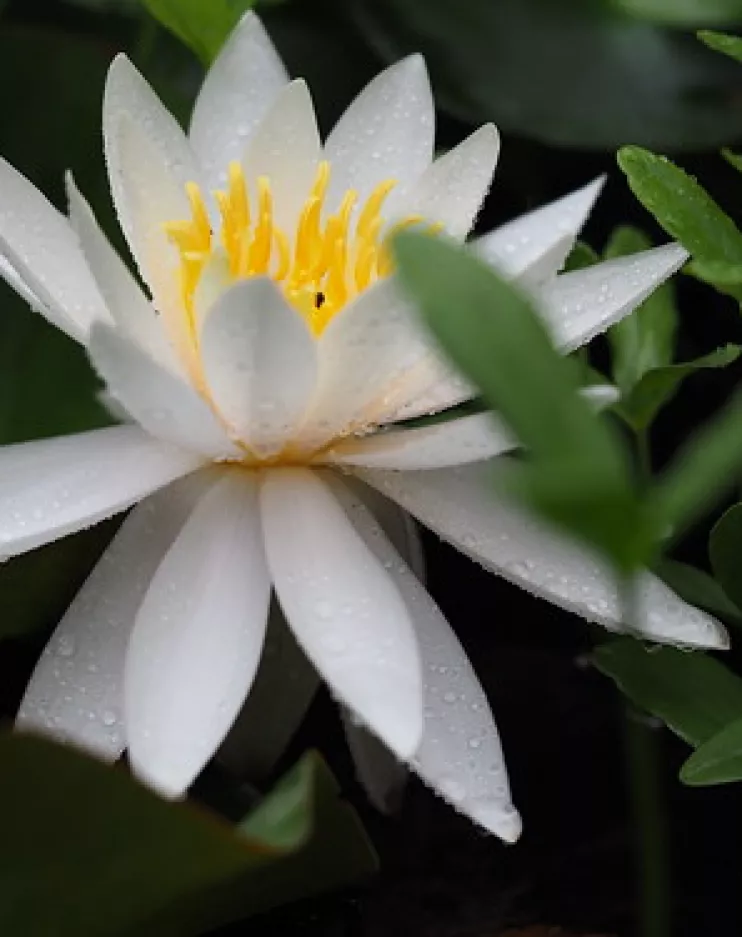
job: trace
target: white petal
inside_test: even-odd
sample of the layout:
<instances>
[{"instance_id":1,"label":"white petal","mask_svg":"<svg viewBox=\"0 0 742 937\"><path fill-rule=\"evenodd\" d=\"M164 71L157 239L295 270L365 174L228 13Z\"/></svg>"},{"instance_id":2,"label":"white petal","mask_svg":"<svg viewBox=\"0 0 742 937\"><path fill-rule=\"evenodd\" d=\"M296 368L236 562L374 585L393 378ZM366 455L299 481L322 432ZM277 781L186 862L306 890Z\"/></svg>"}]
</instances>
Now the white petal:
<instances>
[{"instance_id":1,"label":"white petal","mask_svg":"<svg viewBox=\"0 0 742 937\"><path fill-rule=\"evenodd\" d=\"M409 304L401 295L394 281L390 279L380 282L366 291L333 318L319 339L319 374L317 391L311 405L311 411L298 436L304 446L318 448L335 437L382 423L415 393L421 373L425 371L431 356L437 354Z\"/></svg>"},{"instance_id":2,"label":"white petal","mask_svg":"<svg viewBox=\"0 0 742 937\"><path fill-rule=\"evenodd\" d=\"M360 536L388 572L403 596L413 621L423 661L425 704L425 727L421 743L410 763L422 779L457 809L508 842L513 842L520 834L521 822L512 804L500 740L486 697L460 643L434 602L381 532L371 513L349 493L344 494L336 479L333 488Z\"/></svg>"},{"instance_id":3,"label":"white petal","mask_svg":"<svg viewBox=\"0 0 742 937\"><path fill-rule=\"evenodd\" d=\"M432 222L441 222L451 237L462 240L469 234L491 184L500 152L500 138L495 124L485 124L469 136L466 140L435 161L422 175L399 205L398 212L400 216L419 215Z\"/></svg>"},{"instance_id":4,"label":"white petal","mask_svg":"<svg viewBox=\"0 0 742 937\"><path fill-rule=\"evenodd\" d=\"M394 813L400 805L408 776L407 766L398 760L383 744L378 738L355 721L353 714L341 706L342 721L347 743L352 756L358 779L366 792L370 802L380 812L386 814Z\"/></svg>"},{"instance_id":5,"label":"white petal","mask_svg":"<svg viewBox=\"0 0 742 937\"><path fill-rule=\"evenodd\" d=\"M251 137L244 159L245 176L252 189L252 196L256 197L255 183L259 176L269 177L273 198L273 211L276 224L290 237L295 231L300 211L305 203L316 175L321 152L321 144L312 100L305 82L300 79L292 82L283 89L266 115Z\"/></svg>"},{"instance_id":6,"label":"white petal","mask_svg":"<svg viewBox=\"0 0 742 937\"><path fill-rule=\"evenodd\" d=\"M478 395L478 389L461 375L455 372L449 364L439 357L431 358L428 368L428 378L426 382L421 381L416 393L403 402L388 418L391 423L425 416L431 416L472 399Z\"/></svg>"},{"instance_id":7,"label":"white petal","mask_svg":"<svg viewBox=\"0 0 742 937\"><path fill-rule=\"evenodd\" d=\"M234 30L207 74L196 101L190 123L190 141L203 169L210 190L223 189L229 162L242 160L248 139L288 80L288 75L262 23L252 11L248 11Z\"/></svg>"},{"instance_id":8,"label":"white petal","mask_svg":"<svg viewBox=\"0 0 742 937\"><path fill-rule=\"evenodd\" d=\"M78 189L71 174L66 176L70 221L79 240L81 248L107 306L111 319L128 337L132 339L159 363L177 372L181 367L152 304L146 296L99 226L91 208Z\"/></svg>"},{"instance_id":9,"label":"white petal","mask_svg":"<svg viewBox=\"0 0 742 937\"><path fill-rule=\"evenodd\" d=\"M109 319L106 307L67 219L23 176L4 160L0 159L0 251L9 263L10 270L4 264L0 271L12 286L17 282L12 270L26 287L20 294L29 300L29 293L39 301L33 306L53 324L83 344L92 321Z\"/></svg>"},{"instance_id":10,"label":"white petal","mask_svg":"<svg viewBox=\"0 0 742 937\"><path fill-rule=\"evenodd\" d=\"M621 604L614 577L599 558L499 500L493 492L490 465L482 464L434 472L396 473L360 469L355 473L397 502L424 524L484 566L534 594L613 631L623 631ZM725 631L714 619L686 604L654 577L647 573L641 577L639 590L640 628L643 635L651 640L688 646L725 647L728 641Z\"/></svg>"},{"instance_id":11,"label":"white petal","mask_svg":"<svg viewBox=\"0 0 742 937\"><path fill-rule=\"evenodd\" d=\"M108 391L139 424L153 436L207 457L222 459L238 456L239 452L208 405L188 383L161 367L132 342L108 327L100 325L92 330L89 351L92 362L106 383Z\"/></svg>"},{"instance_id":12,"label":"white petal","mask_svg":"<svg viewBox=\"0 0 742 937\"><path fill-rule=\"evenodd\" d=\"M400 470L434 469L484 460L517 447L517 441L504 424L489 412L450 419L427 427L393 430L342 442L321 456L322 460L334 464Z\"/></svg>"},{"instance_id":13,"label":"white petal","mask_svg":"<svg viewBox=\"0 0 742 937\"><path fill-rule=\"evenodd\" d=\"M533 265L537 264L561 242L563 246L558 256L554 257L552 271L542 271L542 275L547 279L547 273L556 274L569 253L579 232L585 223L604 184L606 177L601 177L583 188L543 207L528 213L506 224L477 240L473 247L482 258L496 266L501 272L515 278L526 274Z\"/></svg>"},{"instance_id":14,"label":"white petal","mask_svg":"<svg viewBox=\"0 0 742 937\"><path fill-rule=\"evenodd\" d=\"M132 511L74 600L42 654L26 691L17 719L17 728L23 731L36 731L75 745L104 760L115 761L126 746L123 712L123 675L125 654L137 611L156 569L190 512L194 499L203 486L205 473L197 473L149 497Z\"/></svg>"},{"instance_id":15,"label":"white petal","mask_svg":"<svg viewBox=\"0 0 742 937\"><path fill-rule=\"evenodd\" d=\"M138 613L126 657L124 680L125 718L130 760L134 773L166 796L179 796L189 786L222 742L248 694L259 662L266 626L270 588L261 539L255 478L246 472L228 471L199 502L158 569Z\"/></svg>"},{"instance_id":16,"label":"white petal","mask_svg":"<svg viewBox=\"0 0 742 937\"><path fill-rule=\"evenodd\" d=\"M201 339L201 355L205 377L217 406L227 421L252 450L265 458L280 451L305 410L317 380L317 343L309 331L303 316L287 303L272 281L262 277L239 282L220 298L207 316Z\"/></svg>"},{"instance_id":17,"label":"white petal","mask_svg":"<svg viewBox=\"0 0 742 937\"><path fill-rule=\"evenodd\" d=\"M597 264L588 268L559 276L536 293L538 306L558 343L566 351L570 351L586 343L637 308L661 283L682 267L689 255L679 244L669 244L664 246Z\"/></svg>"},{"instance_id":18,"label":"white petal","mask_svg":"<svg viewBox=\"0 0 742 937\"><path fill-rule=\"evenodd\" d=\"M409 757L419 744L422 727L422 687L418 652L408 613L396 587L353 529L339 503L315 473L300 469L276 469L265 472L261 493L262 516L268 561L279 600L296 638L334 693L400 757Z\"/></svg>"},{"instance_id":19,"label":"white petal","mask_svg":"<svg viewBox=\"0 0 742 937\"><path fill-rule=\"evenodd\" d=\"M414 182L432 162L434 137L434 107L426 66L421 56L413 55L393 65L374 78L349 106L330 134L325 145L325 155L332 167L328 197L329 207L335 208L347 190L354 189L362 202L382 180L395 179L399 186L386 202L387 208L400 198L405 187Z\"/></svg>"},{"instance_id":20,"label":"white petal","mask_svg":"<svg viewBox=\"0 0 742 937\"><path fill-rule=\"evenodd\" d=\"M201 463L201 459L150 437L137 426L119 426L74 435L13 445L0 448L0 555L5 557L17 555L92 525L126 508L167 483L196 469Z\"/></svg>"}]
</instances>

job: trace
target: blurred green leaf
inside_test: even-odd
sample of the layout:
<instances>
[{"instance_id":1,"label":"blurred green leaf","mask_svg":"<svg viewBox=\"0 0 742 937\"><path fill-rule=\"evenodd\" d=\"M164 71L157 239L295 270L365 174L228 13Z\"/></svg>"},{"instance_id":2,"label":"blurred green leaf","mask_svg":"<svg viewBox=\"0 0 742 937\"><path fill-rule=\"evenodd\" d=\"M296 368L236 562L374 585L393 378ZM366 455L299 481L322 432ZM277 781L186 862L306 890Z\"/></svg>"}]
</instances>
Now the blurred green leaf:
<instances>
[{"instance_id":1,"label":"blurred green leaf","mask_svg":"<svg viewBox=\"0 0 742 937\"><path fill-rule=\"evenodd\" d=\"M655 571L666 584L686 602L724 620L738 624L742 623L740 611L728 597L722 587L711 575L688 564L663 557L655 566Z\"/></svg>"},{"instance_id":2,"label":"blurred green leaf","mask_svg":"<svg viewBox=\"0 0 742 937\"><path fill-rule=\"evenodd\" d=\"M742 716L726 726L719 732L706 741L689 757L681 768L680 777L685 784L696 786L703 786L734 782L742 779Z\"/></svg>"},{"instance_id":3,"label":"blurred green leaf","mask_svg":"<svg viewBox=\"0 0 742 937\"><path fill-rule=\"evenodd\" d=\"M317 755L308 755L238 830L194 808L165 802L117 771L71 751L31 737L7 736L0 739L0 814L4 833L0 842L0 932L26 937L102 937L136 933L137 937L190 937L227 922L322 889L344 884L375 869L375 862L356 816L338 800L335 782Z\"/></svg>"},{"instance_id":4,"label":"blurred green leaf","mask_svg":"<svg viewBox=\"0 0 742 937\"><path fill-rule=\"evenodd\" d=\"M605 3L544 0L402 0L350 0L350 9L363 33L385 59L391 62L411 52L423 52L430 68L438 104L455 116L471 124L494 119L504 130L552 144L613 149L629 141L661 149L717 147L729 142L730 128L738 122L738 75L733 64L709 53L694 37L661 28L606 9Z\"/></svg>"},{"instance_id":5,"label":"blurred green leaf","mask_svg":"<svg viewBox=\"0 0 742 937\"><path fill-rule=\"evenodd\" d=\"M618 162L627 177L632 191L668 233L682 243L695 258L742 265L742 233L732 220L694 179L667 159L637 147L625 147L619 151Z\"/></svg>"},{"instance_id":6,"label":"blurred green leaf","mask_svg":"<svg viewBox=\"0 0 742 937\"><path fill-rule=\"evenodd\" d=\"M742 610L742 504L737 504L730 507L716 523L711 532L709 542L709 557L714 574L725 594L734 604L738 610Z\"/></svg>"},{"instance_id":7,"label":"blurred green leaf","mask_svg":"<svg viewBox=\"0 0 742 937\"><path fill-rule=\"evenodd\" d=\"M742 155L737 154L729 148L724 148L720 151L722 155L727 162L734 167L737 171L742 172Z\"/></svg>"},{"instance_id":8,"label":"blurred green leaf","mask_svg":"<svg viewBox=\"0 0 742 937\"><path fill-rule=\"evenodd\" d=\"M695 26L713 24L717 25L732 24L742 21L742 0L608 0L608 5L613 8L629 15L679 27L691 28Z\"/></svg>"},{"instance_id":9,"label":"blurred green leaf","mask_svg":"<svg viewBox=\"0 0 742 937\"><path fill-rule=\"evenodd\" d=\"M716 51L724 54L732 58L738 62L742 62L742 38L732 35L707 30L703 30L698 33L698 38L710 48ZM737 23L742 22L742 3L729 0L729 3L737 8ZM703 0L704 4L709 0Z\"/></svg>"},{"instance_id":10,"label":"blurred green leaf","mask_svg":"<svg viewBox=\"0 0 742 937\"><path fill-rule=\"evenodd\" d=\"M565 263L564 272L571 272L587 268L598 262L600 258L598 254L590 245L583 241L578 240L575 244Z\"/></svg>"},{"instance_id":11,"label":"blurred green leaf","mask_svg":"<svg viewBox=\"0 0 742 937\"><path fill-rule=\"evenodd\" d=\"M638 309L608 330L608 338L611 348L613 380L625 395L632 391L649 371L672 364L678 317L672 284L668 282L661 285ZM652 241L638 229L630 227L621 227L614 231L605 252L606 259L634 254L651 248Z\"/></svg>"},{"instance_id":12,"label":"blurred green leaf","mask_svg":"<svg viewBox=\"0 0 742 937\"><path fill-rule=\"evenodd\" d=\"M168 0L140 0L148 11L195 52L204 64L208 66L213 60L245 11L254 6L255 0Z\"/></svg>"},{"instance_id":13,"label":"blurred green leaf","mask_svg":"<svg viewBox=\"0 0 742 937\"><path fill-rule=\"evenodd\" d=\"M692 361L656 368L645 372L634 388L612 409L636 432L641 432L649 427L659 411L673 396L685 379L702 370L723 368L736 361L742 351L740 346L729 344L710 353Z\"/></svg>"},{"instance_id":14,"label":"blurred green leaf","mask_svg":"<svg viewBox=\"0 0 742 937\"><path fill-rule=\"evenodd\" d=\"M640 708L662 719L670 729L694 747L700 745L733 720L742 717L742 680L714 659L700 652L689 652L666 647L648 649L639 642L627 636L598 647L592 656L596 667L615 682L621 691Z\"/></svg>"}]
</instances>

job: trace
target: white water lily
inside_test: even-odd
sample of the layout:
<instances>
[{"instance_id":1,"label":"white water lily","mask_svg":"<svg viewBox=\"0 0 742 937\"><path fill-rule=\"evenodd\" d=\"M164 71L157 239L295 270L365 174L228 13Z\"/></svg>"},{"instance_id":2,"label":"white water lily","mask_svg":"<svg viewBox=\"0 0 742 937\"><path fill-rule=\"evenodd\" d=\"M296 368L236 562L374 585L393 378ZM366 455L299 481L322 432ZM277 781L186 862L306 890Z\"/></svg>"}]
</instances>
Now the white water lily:
<instances>
[{"instance_id":1,"label":"white water lily","mask_svg":"<svg viewBox=\"0 0 742 937\"><path fill-rule=\"evenodd\" d=\"M473 392L444 362L396 286L384 237L399 226L424 225L465 239L490 184L500 148L495 126L487 125L433 163L433 105L423 60L416 55L389 68L363 90L322 145L307 87L289 79L257 17L246 15L206 77L186 136L124 56L111 66L104 102L104 136L112 194L122 227L148 292L144 292L111 248L71 179L69 221L8 164L0 164L0 242L3 275L40 313L85 347L125 425L0 449L0 553L16 556L137 504L73 603L40 660L21 707L18 724L71 742L112 761L126 748L134 773L167 796L180 796L219 747L245 702L261 657L272 589L303 652L347 710L456 808L507 841L517 838L521 823L511 801L500 743L488 703L462 648L444 618L368 508L359 479L490 569L549 600L615 630L622 629L619 601L611 575L599 560L494 500L486 480L489 461L515 444L490 414L463 417L424 428L404 429L399 419L449 408ZM574 349L628 313L685 261L684 251L674 245L556 277L600 189L596 183L481 238L475 250L530 289L564 351ZM647 574L642 584L643 629L651 639L711 647L725 644L724 630Z\"/></svg>"}]
</instances>

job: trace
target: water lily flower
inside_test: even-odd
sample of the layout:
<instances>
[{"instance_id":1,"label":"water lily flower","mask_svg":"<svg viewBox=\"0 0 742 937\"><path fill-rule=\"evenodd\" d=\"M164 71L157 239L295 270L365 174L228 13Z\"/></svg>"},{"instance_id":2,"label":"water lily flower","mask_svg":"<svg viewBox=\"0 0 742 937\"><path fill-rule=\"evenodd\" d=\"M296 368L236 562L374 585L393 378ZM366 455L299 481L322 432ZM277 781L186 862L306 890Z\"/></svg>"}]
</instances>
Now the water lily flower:
<instances>
[{"instance_id":1,"label":"water lily flower","mask_svg":"<svg viewBox=\"0 0 742 937\"><path fill-rule=\"evenodd\" d=\"M528 590L616 631L621 629L620 605L612 577L599 560L494 500L486 481L489 461L515 444L491 414L467 416L422 428L404 428L401 419L453 407L473 392L441 357L397 287L387 246L389 232L415 224L465 239L490 184L500 148L495 126L486 125L434 162L434 111L424 63L417 55L395 64L367 85L322 144L307 86L288 77L258 18L247 14L204 79L186 136L125 56L112 63L103 102L105 151L114 204L146 292L114 252L70 177L68 219L7 163L0 164L0 245L2 274L36 310L86 348L124 425L0 449L0 553L15 556L135 506L65 616L36 667L19 714L19 727L49 733L112 761L126 749L134 773L166 796L181 796L218 748L244 704L261 657L272 589L301 649L339 701L393 753L459 810L507 841L517 838L521 824L510 797L499 737L484 693L452 629L377 521L361 483L377 490L479 562ZM574 349L628 313L684 262L685 253L673 245L566 275L556 276L601 186L598 182L481 238L474 249L531 290L563 350ZM651 639L714 647L726 641L722 628L647 574L642 582L642 625Z\"/></svg>"}]
</instances>

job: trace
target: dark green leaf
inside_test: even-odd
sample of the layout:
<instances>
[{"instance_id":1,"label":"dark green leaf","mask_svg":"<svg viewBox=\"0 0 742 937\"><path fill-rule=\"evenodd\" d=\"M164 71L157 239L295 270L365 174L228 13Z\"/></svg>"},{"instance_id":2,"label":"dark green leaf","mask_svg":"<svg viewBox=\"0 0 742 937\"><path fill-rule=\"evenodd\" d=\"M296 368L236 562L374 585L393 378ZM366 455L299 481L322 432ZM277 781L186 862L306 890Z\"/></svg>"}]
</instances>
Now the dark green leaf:
<instances>
[{"instance_id":1,"label":"dark green leaf","mask_svg":"<svg viewBox=\"0 0 742 937\"><path fill-rule=\"evenodd\" d=\"M737 154L728 148L723 148L721 151L722 155L727 161L731 165L738 171L742 173L742 155Z\"/></svg>"},{"instance_id":2,"label":"dark green leaf","mask_svg":"<svg viewBox=\"0 0 742 937\"><path fill-rule=\"evenodd\" d=\"M690 28L697 26L714 24L718 25L733 24L742 20L742 0L608 0L608 5L628 15L674 26Z\"/></svg>"},{"instance_id":3,"label":"dark green leaf","mask_svg":"<svg viewBox=\"0 0 742 937\"><path fill-rule=\"evenodd\" d=\"M742 716L726 726L719 732L706 741L689 757L682 767L680 777L684 783L695 786L703 786L734 782L742 779Z\"/></svg>"},{"instance_id":4,"label":"dark green leaf","mask_svg":"<svg viewBox=\"0 0 742 937\"><path fill-rule=\"evenodd\" d=\"M649 427L662 407L666 405L679 388L684 380L702 370L722 368L737 360L742 350L739 346L730 344L693 361L656 368L645 373L633 389L614 407L614 411L636 432L641 432Z\"/></svg>"},{"instance_id":5,"label":"dark green leaf","mask_svg":"<svg viewBox=\"0 0 742 937\"><path fill-rule=\"evenodd\" d=\"M70 751L33 738L10 736L0 738L0 811L3 833L0 843L0 932L27 937L102 937L135 933L139 937L191 937L221 924L316 890L345 883L374 869L374 858L354 814L338 800L334 782L317 756L308 756L245 823L241 833L197 810L164 802L121 773Z\"/></svg>"},{"instance_id":6,"label":"dark green leaf","mask_svg":"<svg viewBox=\"0 0 742 937\"><path fill-rule=\"evenodd\" d=\"M243 13L254 5L254 0L169 0L141 0L152 15L177 36L196 53L205 65L209 65L217 55L227 37L237 24Z\"/></svg>"},{"instance_id":7,"label":"dark green leaf","mask_svg":"<svg viewBox=\"0 0 742 937\"><path fill-rule=\"evenodd\" d=\"M694 257L706 260L719 260L734 264L742 264L742 234L732 220L694 179L667 159L637 147L624 147L619 153L618 160L621 168L627 176L632 191L669 234L681 242Z\"/></svg>"},{"instance_id":8,"label":"dark green leaf","mask_svg":"<svg viewBox=\"0 0 742 937\"><path fill-rule=\"evenodd\" d=\"M594 653L594 662L600 671L615 681L619 689L640 708L662 719L669 728L694 747L703 743L732 720L742 717L742 680L711 657L699 652L688 652L665 647L648 649L631 638L622 638L600 646Z\"/></svg>"},{"instance_id":9,"label":"dark green leaf","mask_svg":"<svg viewBox=\"0 0 742 937\"><path fill-rule=\"evenodd\" d=\"M726 594L718 582L707 573L685 563L665 558L655 566L655 571L666 584L686 602L722 619L738 624L742 621L739 610Z\"/></svg>"},{"instance_id":10,"label":"dark green leaf","mask_svg":"<svg viewBox=\"0 0 742 937\"><path fill-rule=\"evenodd\" d=\"M673 361L675 336L678 318L674 297L673 287L670 282L660 285L638 309L608 330L608 337L611 349L613 379L624 395L630 392L646 373L653 369L669 365ZM652 244L648 237L636 228L622 227L614 232L604 254L607 259L633 254L650 248Z\"/></svg>"},{"instance_id":11,"label":"dark green leaf","mask_svg":"<svg viewBox=\"0 0 742 937\"><path fill-rule=\"evenodd\" d=\"M725 594L735 605L738 610L742 610L742 504L737 504L729 508L717 522L711 532L709 543L709 556L714 574Z\"/></svg>"},{"instance_id":12,"label":"dark green leaf","mask_svg":"<svg viewBox=\"0 0 742 937\"><path fill-rule=\"evenodd\" d=\"M719 260L696 259L689 263L686 268L687 273L712 286L718 291L727 294L742 304L742 264Z\"/></svg>"},{"instance_id":13,"label":"dark green leaf","mask_svg":"<svg viewBox=\"0 0 742 937\"><path fill-rule=\"evenodd\" d=\"M732 58L738 62L742 62L742 38L732 35L707 30L703 30L698 33L698 38L714 51L720 52ZM742 21L742 5L737 1L737 22Z\"/></svg>"}]
</instances>

